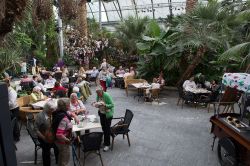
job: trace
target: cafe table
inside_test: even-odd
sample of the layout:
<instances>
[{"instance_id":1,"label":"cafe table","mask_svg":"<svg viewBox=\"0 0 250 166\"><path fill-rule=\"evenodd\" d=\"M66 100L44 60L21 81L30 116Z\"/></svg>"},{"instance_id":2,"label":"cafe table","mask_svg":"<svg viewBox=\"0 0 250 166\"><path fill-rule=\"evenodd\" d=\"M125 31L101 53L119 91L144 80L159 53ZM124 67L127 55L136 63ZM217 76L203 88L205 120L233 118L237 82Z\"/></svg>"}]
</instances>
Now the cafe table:
<instances>
[{"instance_id":1,"label":"cafe table","mask_svg":"<svg viewBox=\"0 0 250 166\"><path fill-rule=\"evenodd\" d=\"M56 106L57 104L58 99L56 99L48 98L48 99L36 102L36 103L31 104L31 106L35 109L43 108L45 104L49 101L51 101L55 102Z\"/></svg>"},{"instance_id":2,"label":"cafe table","mask_svg":"<svg viewBox=\"0 0 250 166\"><path fill-rule=\"evenodd\" d=\"M143 97L144 97L144 89L150 88L152 86L150 84L146 83L134 83L130 85L134 86L137 90L138 102L140 98ZM134 98L136 97L135 95Z\"/></svg>"}]
</instances>

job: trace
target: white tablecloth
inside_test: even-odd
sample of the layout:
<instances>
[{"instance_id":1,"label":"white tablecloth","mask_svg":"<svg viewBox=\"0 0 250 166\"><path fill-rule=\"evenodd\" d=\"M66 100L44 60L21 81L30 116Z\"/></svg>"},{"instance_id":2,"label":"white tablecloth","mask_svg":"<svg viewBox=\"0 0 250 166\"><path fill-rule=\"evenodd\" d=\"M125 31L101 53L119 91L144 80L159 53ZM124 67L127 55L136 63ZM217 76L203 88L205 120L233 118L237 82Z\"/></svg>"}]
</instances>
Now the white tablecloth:
<instances>
[{"instance_id":1,"label":"white tablecloth","mask_svg":"<svg viewBox=\"0 0 250 166\"><path fill-rule=\"evenodd\" d=\"M235 88L241 91L247 92L250 93L250 74L244 73L225 73L223 76L222 84L223 82L223 84L232 88Z\"/></svg>"}]
</instances>

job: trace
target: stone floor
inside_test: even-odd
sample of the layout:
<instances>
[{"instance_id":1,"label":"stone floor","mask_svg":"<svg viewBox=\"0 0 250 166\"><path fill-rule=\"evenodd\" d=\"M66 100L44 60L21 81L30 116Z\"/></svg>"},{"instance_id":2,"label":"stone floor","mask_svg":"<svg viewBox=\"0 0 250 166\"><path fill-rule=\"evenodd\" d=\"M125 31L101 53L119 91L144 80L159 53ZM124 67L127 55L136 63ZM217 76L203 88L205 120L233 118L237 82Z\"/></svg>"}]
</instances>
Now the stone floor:
<instances>
[{"instance_id":1,"label":"stone floor","mask_svg":"<svg viewBox=\"0 0 250 166\"><path fill-rule=\"evenodd\" d=\"M176 106L177 98L177 91L164 91L161 95L161 102L165 102L167 104L159 105L154 105L138 101L133 97L136 93L130 90L127 98L124 90L115 88L108 91L114 99L115 107L115 117L123 116L126 108L134 111L134 119L133 119L130 127L131 131L130 133L131 147L129 147L126 139L123 140L122 136L116 138L115 141L114 150L109 152L102 152L103 161L105 166L218 166L218 160L216 155L216 151L211 151L212 136L210 133L210 124L209 119L212 113L207 113L206 108L195 108L185 105L183 109L179 106ZM17 143L17 155L18 165L33 165L34 153L34 144L23 126L21 138L21 141ZM94 155L90 155L86 161L86 166L92 166L101 165L98 157ZM86 103L86 106L91 113L92 114L97 114L97 110L89 104L95 100L95 94L90 97ZM41 160L41 150L39 150L38 156L39 164L37 165L42 165ZM56 160L52 158L52 166ZM69 165L73 165L72 160Z\"/></svg>"}]
</instances>

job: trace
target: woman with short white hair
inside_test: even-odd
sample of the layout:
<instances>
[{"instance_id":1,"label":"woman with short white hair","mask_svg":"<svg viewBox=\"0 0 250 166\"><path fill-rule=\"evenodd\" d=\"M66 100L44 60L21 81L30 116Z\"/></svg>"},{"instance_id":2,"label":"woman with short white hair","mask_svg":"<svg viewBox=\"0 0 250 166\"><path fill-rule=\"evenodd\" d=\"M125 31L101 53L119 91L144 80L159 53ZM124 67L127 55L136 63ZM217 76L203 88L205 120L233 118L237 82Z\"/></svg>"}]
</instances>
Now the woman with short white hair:
<instances>
[{"instance_id":1,"label":"woman with short white hair","mask_svg":"<svg viewBox=\"0 0 250 166\"><path fill-rule=\"evenodd\" d=\"M35 86L37 87L34 87L32 92L30 96L30 104L40 101L44 99L44 96L42 92L41 93L41 88L39 86Z\"/></svg>"},{"instance_id":2,"label":"woman with short white hair","mask_svg":"<svg viewBox=\"0 0 250 166\"><path fill-rule=\"evenodd\" d=\"M83 114L83 113L86 114L87 112L86 108L81 100L78 100L77 94L76 93L72 93L70 96L70 111L76 114L76 115Z\"/></svg>"}]
</instances>

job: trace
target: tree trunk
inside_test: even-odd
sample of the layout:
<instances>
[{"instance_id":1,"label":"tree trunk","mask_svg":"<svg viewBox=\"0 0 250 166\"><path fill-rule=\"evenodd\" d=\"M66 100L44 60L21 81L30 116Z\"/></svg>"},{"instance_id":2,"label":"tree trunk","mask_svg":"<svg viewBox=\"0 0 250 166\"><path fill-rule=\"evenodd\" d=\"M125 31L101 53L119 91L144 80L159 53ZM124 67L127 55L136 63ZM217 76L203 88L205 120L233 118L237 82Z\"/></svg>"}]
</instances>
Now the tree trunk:
<instances>
[{"instance_id":1,"label":"tree trunk","mask_svg":"<svg viewBox=\"0 0 250 166\"><path fill-rule=\"evenodd\" d=\"M87 5L86 7L87 1L85 0L81 0L78 7L78 23L79 21L78 29L81 35L81 37L87 37L88 33L87 35L88 32L87 31L88 26L87 28Z\"/></svg>"},{"instance_id":2,"label":"tree trunk","mask_svg":"<svg viewBox=\"0 0 250 166\"><path fill-rule=\"evenodd\" d=\"M203 57L204 57L206 50L206 48L204 47L200 47L197 52L195 57L194 57L192 62L188 66L182 75L177 84L178 86L182 86L180 85L184 82L183 81L188 79L192 75L194 70L201 62Z\"/></svg>"},{"instance_id":3,"label":"tree trunk","mask_svg":"<svg viewBox=\"0 0 250 166\"><path fill-rule=\"evenodd\" d=\"M88 33L87 28L88 30L87 19L87 1L85 0L81 0L78 6L78 20L79 26L78 24L78 29L80 33L80 37L84 38L85 37L87 38L88 37ZM89 69L89 57L85 57L89 55L87 54L85 54L84 61L84 67L85 69Z\"/></svg>"},{"instance_id":4,"label":"tree trunk","mask_svg":"<svg viewBox=\"0 0 250 166\"><path fill-rule=\"evenodd\" d=\"M1 0L0 3L0 25L1 25L3 18L4 20L5 14L5 2L6 4L5 0Z\"/></svg>"},{"instance_id":5,"label":"tree trunk","mask_svg":"<svg viewBox=\"0 0 250 166\"><path fill-rule=\"evenodd\" d=\"M186 13L190 12L194 9L196 4L197 4L198 0L186 0Z\"/></svg>"}]
</instances>

